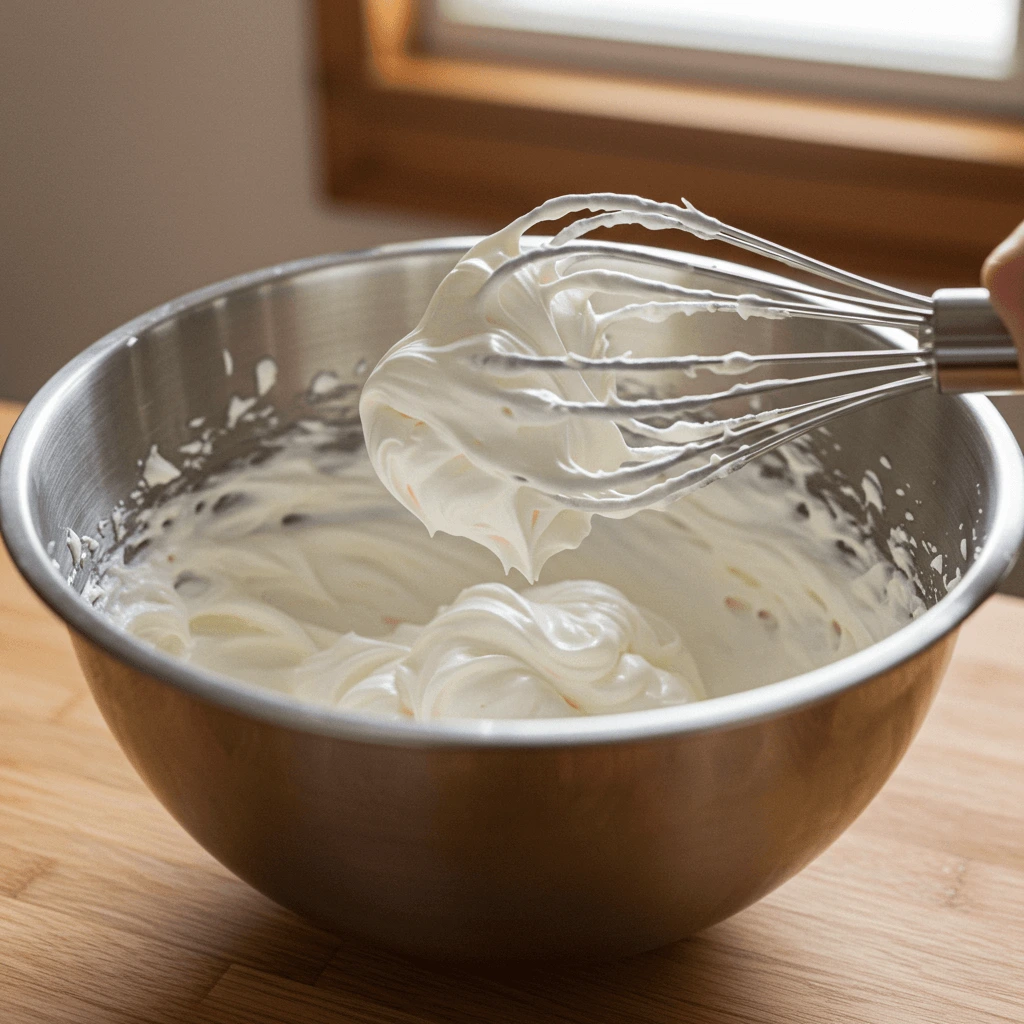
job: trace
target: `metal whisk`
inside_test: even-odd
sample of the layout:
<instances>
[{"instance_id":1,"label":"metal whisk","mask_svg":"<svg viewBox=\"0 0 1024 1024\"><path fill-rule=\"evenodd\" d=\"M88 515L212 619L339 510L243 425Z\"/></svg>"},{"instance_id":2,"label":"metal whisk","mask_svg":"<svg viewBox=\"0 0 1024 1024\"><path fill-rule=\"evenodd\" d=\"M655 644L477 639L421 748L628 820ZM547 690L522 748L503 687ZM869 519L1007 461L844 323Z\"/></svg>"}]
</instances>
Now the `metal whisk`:
<instances>
[{"instance_id":1,"label":"metal whisk","mask_svg":"<svg viewBox=\"0 0 1024 1024\"><path fill-rule=\"evenodd\" d=\"M614 193L564 197L547 202L509 227L520 236L534 224L589 210L547 242L509 258L494 268L479 294L479 302L500 300L501 289L518 276L533 274L547 298L570 288L629 299L612 314L618 321L640 314L662 320L677 313L735 313L742 317L801 318L899 328L917 337L917 348L751 354L599 357L492 352L474 357L487 371L508 377L510 386L500 399L533 417L598 417L615 422L629 445L630 459L614 471L589 472L579 466L564 467L556 482L519 477L568 506L598 513L624 512L660 504L735 470L759 456L848 412L927 387L946 393L1022 393L1017 349L983 288L941 289L927 297L852 274L716 220L684 201L682 207ZM845 287L843 293L801 284L772 285L773 297L695 289L599 263L686 271L686 257L578 240L592 230L626 222L656 230L677 228L707 239L716 238ZM693 377L704 372L742 377L766 368L812 372L763 380L743 380L705 393L663 397L620 397L616 392L606 401L571 401L546 388L514 387L514 377L532 371L645 375L675 371ZM760 398L810 386L833 388L827 397L759 410ZM724 419L707 417L709 407L733 399L747 399L751 411ZM717 266L715 275L748 289L753 279Z\"/></svg>"}]
</instances>

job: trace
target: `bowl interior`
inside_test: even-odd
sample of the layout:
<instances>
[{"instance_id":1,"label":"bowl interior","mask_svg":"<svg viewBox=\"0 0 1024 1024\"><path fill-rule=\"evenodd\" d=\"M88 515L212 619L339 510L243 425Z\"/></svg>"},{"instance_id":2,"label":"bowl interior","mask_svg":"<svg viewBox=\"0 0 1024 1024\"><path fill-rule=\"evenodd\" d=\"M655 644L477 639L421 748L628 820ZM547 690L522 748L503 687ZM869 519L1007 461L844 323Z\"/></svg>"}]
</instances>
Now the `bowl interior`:
<instances>
[{"instance_id":1,"label":"bowl interior","mask_svg":"<svg viewBox=\"0 0 1024 1024\"><path fill-rule=\"evenodd\" d=\"M141 469L153 446L180 465L182 449L211 427L218 433L211 468L251 448L255 436L303 418L351 419L361 380L385 350L416 324L436 287L472 240L450 239L317 259L272 269L206 289L148 313L96 343L53 379L34 401L17 443L16 466L5 465L5 495L17 494L18 510L8 509L4 525L17 561L37 586L38 565L52 562L63 577L73 574L65 530L91 535L121 500L145 502L137 490ZM930 607L946 596L949 582L963 576L978 560L996 523L1006 487L1020 489L1019 451L986 402L943 397L927 390L849 415L809 440L824 465L819 486L869 527L882 550L903 530L918 542L906 547ZM872 328L797 320L737 320L734 316L674 317L663 343L679 352L788 351L912 344L909 336ZM664 276L690 286L736 291L751 290L725 276L737 267L687 255L687 264ZM987 592L1007 570L1020 536L1009 537L1005 523L980 588ZM270 357L277 367L276 384L260 397L257 366ZM882 511L870 506L864 480L874 476L885 500ZM781 279L750 270L758 290L770 293ZM191 485L187 469L180 486Z\"/></svg>"}]
</instances>

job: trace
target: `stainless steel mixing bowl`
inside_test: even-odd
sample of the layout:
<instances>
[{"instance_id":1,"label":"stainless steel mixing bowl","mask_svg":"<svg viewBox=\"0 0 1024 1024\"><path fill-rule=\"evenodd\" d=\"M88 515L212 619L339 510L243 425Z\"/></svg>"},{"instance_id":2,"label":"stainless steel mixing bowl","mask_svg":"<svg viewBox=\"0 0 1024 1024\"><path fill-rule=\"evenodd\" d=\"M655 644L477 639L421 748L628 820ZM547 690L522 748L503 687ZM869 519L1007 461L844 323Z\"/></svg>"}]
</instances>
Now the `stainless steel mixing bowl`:
<instances>
[{"instance_id":1,"label":"stainless steel mixing bowl","mask_svg":"<svg viewBox=\"0 0 1024 1024\"><path fill-rule=\"evenodd\" d=\"M770 891L824 850L859 814L890 775L923 719L950 655L957 626L1007 573L1022 538L1024 497L1020 451L988 401L921 394L838 422L822 451L854 484L886 454L908 497L887 510L879 540L912 509L915 532L935 543L947 566L966 565L963 581L891 638L838 663L787 681L689 706L580 720L399 724L324 712L190 667L118 631L67 585L66 526L85 533L134 487L151 444L170 454L191 437L189 420L222 421L230 396L254 394L254 364L268 354L280 367L273 399L285 419L314 415L307 388L316 371L333 370L349 400L364 369L416 322L436 285L471 240L449 239L309 260L250 274L161 306L100 340L57 374L30 403L6 445L0 478L3 533L15 562L42 598L67 622L86 678L112 731L149 787L187 830L223 864L274 900L320 922L414 954L440 958L505 959L608 957L665 944L731 915ZM747 325L746 343L804 350L823 343L821 327L794 320ZM734 321L713 317L685 342L709 350L736 347ZM834 326L827 331L844 347L886 343L878 330ZM720 288L713 265L696 261L706 269L679 279ZM943 594L926 552L919 548L919 570ZM233 375L225 375L224 349L233 355Z\"/></svg>"}]
</instances>

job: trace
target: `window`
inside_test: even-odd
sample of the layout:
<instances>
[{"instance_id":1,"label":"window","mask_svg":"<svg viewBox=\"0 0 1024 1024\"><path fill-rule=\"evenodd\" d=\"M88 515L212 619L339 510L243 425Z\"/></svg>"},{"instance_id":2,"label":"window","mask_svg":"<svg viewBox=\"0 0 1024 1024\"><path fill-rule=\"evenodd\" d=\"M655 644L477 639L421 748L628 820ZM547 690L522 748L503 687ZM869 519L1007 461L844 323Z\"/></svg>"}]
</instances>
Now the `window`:
<instances>
[{"instance_id":1,"label":"window","mask_svg":"<svg viewBox=\"0 0 1024 1024\"><path fill-rule=\"evenodd\" d=\"M1021 7L1019 0L789 0L557 0L432 0L421 19L421 41L427 50L547 61L596 69L627 70L723 82L769 84L825 94L862 95L1024 113L1024 78L1018 48Z\"/></svg>"},{"instance_id":2,"label":"window","mask_svg":"<svg viewBox=\"0 0 1024 1024\"><path fill-rule=\"evenodd\" d=\"M929 25L919 31L875 36L875 67L798 59L792 53L792 19L760 20L776 33L771 40L744 21L747 43L786 57L739 51L738 33L702 51L687 27L685 48L667 45L668 28L658 29L658 46L635 40L658 21L711 11L724 23L740 9L813 12L819 40L811 56L823 56L829 32L852 60L850 21L840 33L827 18L878 10L877 0L804 4L789 0L754 5L753 0L628 0L315 0L321 136L327 192L335 198L449 214L497 227L552 195L583 191L622 191L675 201L682 195L724 220L854 270L928 287L975 283L983 256L1024 216L1024 105L978 98L986 89L1019 90L1019 69L1002 78L976 77L984 62L992 75L1018 41L1019 3L1002 0L972 0L970 33L934 18L961 5L945 0L929 0ZM920 55L929 49L962 59L959 75L879 68L882 52ZM924 86L957 84L954 97L886 91L905 79ZM592 17L584 38L579 22L551 20L585 8ZM731 59L756 61L729 78L723 70ZM925 7L907 0L887 0L887 10ZM646 62L670 54L673 73ZM694 71L700 58L710 62L705 74ZM856 47L862 55L871 49L862 35ZM868 85L860 73L883 75ZM604 45L636 49L598 52Z\"/></svg>"}]
</instances>

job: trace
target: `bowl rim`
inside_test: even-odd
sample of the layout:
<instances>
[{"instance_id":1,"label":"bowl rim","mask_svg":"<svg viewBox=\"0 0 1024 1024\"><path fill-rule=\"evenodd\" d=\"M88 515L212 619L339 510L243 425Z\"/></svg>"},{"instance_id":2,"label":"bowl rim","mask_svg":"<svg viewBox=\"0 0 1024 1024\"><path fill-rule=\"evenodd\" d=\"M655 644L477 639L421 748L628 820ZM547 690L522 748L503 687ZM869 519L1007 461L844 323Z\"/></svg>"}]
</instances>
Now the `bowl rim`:
<instances>
[{"instance_id":1,"label":"bowl rim","mask_svg":"<svg viewBox=\"0 0 1024 1024\"><path fill-rule=\"evenodd\" d=\"M995 589L1013 565L1024 534L1024 458L1012 432L989 400L979 396L956 396L982 429L994 467L996 506L983 548L961 579L938 603L889 637L839 661L782 681L690 704L597 716L531 720L445 720L427 723L395 721L304 704L294 698L191 665L146 644L118 628L69 586L33 529L30 502L32 457L58 406L88 369L139 333L181 313L225 296L324 269L425 255L464 252L480 239L474 236L457 236L394 244L291 261L243 274L193 291L158 306L106 334L66 364L29 401L11 431L0 459L0 530L15 564L35 592L71 629L131 668L201 699L268 724L348 741L409 747L503 748L598 745L637 741L744 726L816 704L889 671L931 647L956 628ZM706 269L751 269L689 253L657 249L690 265ZM767 282L787 280L778 275L752 271ZM634 250L652 248L608 243L610 249Z\"/></svg>"}]
</instances>

